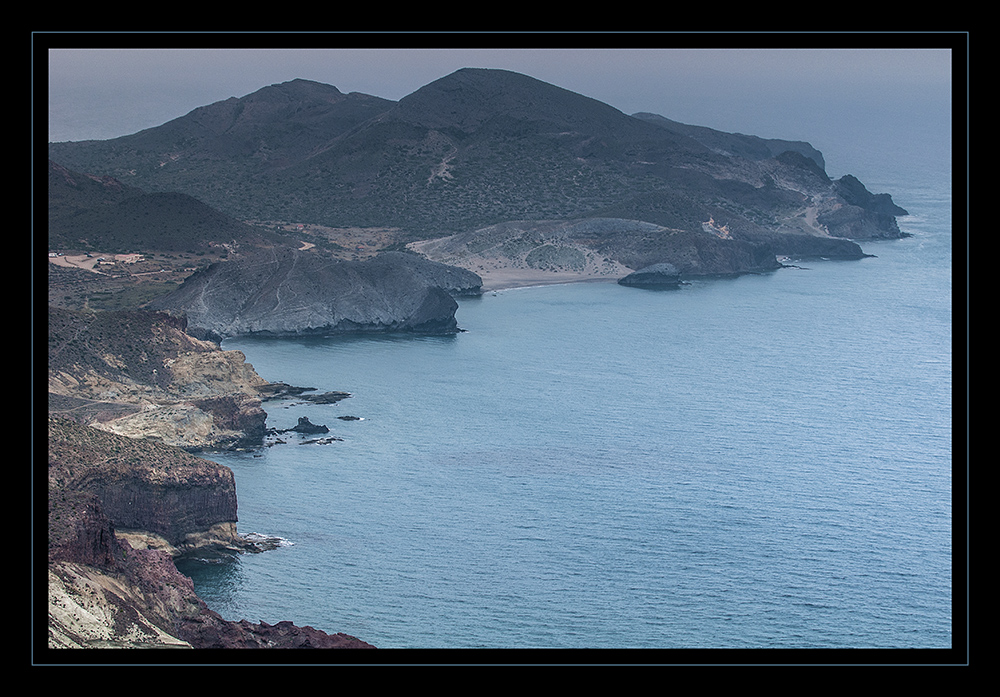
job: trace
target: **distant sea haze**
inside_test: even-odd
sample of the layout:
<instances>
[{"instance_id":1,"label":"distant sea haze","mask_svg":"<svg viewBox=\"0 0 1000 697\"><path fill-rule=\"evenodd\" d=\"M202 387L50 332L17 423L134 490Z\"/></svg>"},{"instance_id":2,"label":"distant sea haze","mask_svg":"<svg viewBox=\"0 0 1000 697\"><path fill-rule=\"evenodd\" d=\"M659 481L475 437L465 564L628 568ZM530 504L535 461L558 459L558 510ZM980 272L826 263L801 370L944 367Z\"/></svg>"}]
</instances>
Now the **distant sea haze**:
<instances>
[{"instance_id":1,"label":"distant sea haze","mask_svg":"<svg viewBox=\"0 0 1000 697\"><path fill-rule=\"evenodd\" d=\"M382 648L950 648L952 635L951 228L947 152L921 152L924 168L902 161L860 163L912 214L899 220L909 239L863 244L870 257L856 261L804 261L771 273L698 281L674 291L650 291L603 283L524 288L462 300L456 316L464 332L449 337L229 340L266 379L353 394L335 405L280 404L269 407L269 425L286 429L304 415L344 440L320 446L289 440L258 452L217 456L236 473L241 531L280 536L288 545L224 565L185 565L203 599L229 619L287 620L353 635Z\"/></svg>"}]
</instances>

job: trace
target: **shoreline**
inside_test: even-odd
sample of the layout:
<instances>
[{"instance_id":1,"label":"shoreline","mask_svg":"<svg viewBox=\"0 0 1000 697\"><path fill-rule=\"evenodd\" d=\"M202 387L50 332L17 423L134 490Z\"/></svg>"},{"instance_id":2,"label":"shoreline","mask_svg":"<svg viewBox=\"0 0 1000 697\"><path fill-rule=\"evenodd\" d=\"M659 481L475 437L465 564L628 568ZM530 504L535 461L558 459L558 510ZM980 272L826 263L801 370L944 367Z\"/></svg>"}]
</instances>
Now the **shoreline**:
<instances>
[{"instance_id":1,"label":"shoreline","mask_svg":"<svg viewBox=\"0 0 1000 697\"><path fill-rule=\"evenodd\" d=\"M483 279L482 290L483 294L505 290L575 283L617 283L620 276L609 274L552 272L540 272L536 270L504 269L485 272L481 271L475 271Z\"/></svg>"}]
</instances>

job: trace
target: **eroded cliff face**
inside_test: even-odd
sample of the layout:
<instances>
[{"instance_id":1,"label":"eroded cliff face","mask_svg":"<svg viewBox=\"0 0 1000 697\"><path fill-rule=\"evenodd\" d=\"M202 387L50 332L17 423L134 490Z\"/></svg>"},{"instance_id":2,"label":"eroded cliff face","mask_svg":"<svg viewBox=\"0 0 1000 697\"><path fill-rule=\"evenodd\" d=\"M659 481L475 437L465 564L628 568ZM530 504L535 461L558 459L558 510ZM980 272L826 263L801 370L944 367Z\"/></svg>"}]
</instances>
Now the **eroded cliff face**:
<instances>
[{"instance_id":1,"label":"eroded cliff face","mask_svg":"<svg viewBox=\"0 0 1000 697\"><path fill-rule=\"evenodd\" d=\"M81 648L192 647L177 636L176 619L201 613L203 603L195 596L191 582L172 568L172 554L206 548L204 533L221 525L231 533L214 543L227 548L237 549L235 489L231 471L173 447L112 434L66 419L50 416L48 426L48 538L49 648ZM161 539L163 548L154 552L163 558L150 557L141 542L135 550L127 537L119 537L118 529L133 530L132 540Z\"/></svg>"},{"instance_id":2,"label":"eroded cliff face","mask_svg":"<svg viewBox=\"0 0 1000 697\"><path fill-rule=\"evenodd\" d=\"M49 322L49 385L50 410L114 433L136 437L150 437L191 450L222 449L260 444L265 430L266 415L262 407L259 392L269 384L257 374L240 351L222 351L217 344L187 335L183 320L160 313L137 311L84 314L50 307Z\"/></svg>"},{"instance_id":3,"label":"eroded cliff face","mask_svg":"<svg viewBox=\"0 0 1000 697\"><path fill-rule=\"evenodd\" d=\"M243 544L236 534L237 508L235 481L232 470L177 448L146 439L137 439L107 432L66 419L49 417L48 472L50 510L55 524L50 531L50 539L64 540L58 547L66 549L72 539L100 538L94 544L98 550L104 548L103 535L97 535L91 522L105 516L117 531L142 531L162 538L179 553L197 549L207 537L237 550ZM85 558L92 562L104 561L98 554L82 555L78 552L68 555L75 559ZM99 502L100 514L94 511L94 501ZM85 496L90 502L87 507L83 506Z\"/></svg>"},{"instance_id":4,"label":"eroded cliff face","mask_svg":"<svg viewBox=\"0 0 1000 697\"><path fill-rule=\"evenodd\" d=\"M376 648L352 636L341 633L330 634L309 626L298 626L289 621L275 624L227 621L208 607L195 593L191 579L178 572L166 552L150 550L126 550L122 563L115 568L105 568L64 560L50 564L48 571L49 614L47 648L57 650L54 660L61 660L59 649L82 649L105 648L141 649Z\"/></svg>"},{"instance_id":5,"label":"eroded cliff face","mask_svg":"<svg viewBox=\"0 0 1000 697\"><path fill-rule=\"evenodd\" d=\"M186 318L189 333L216 341L229 337L251 335L285 336L371 332L451 333L457 330L456 310L458 306L453 296L481 293L482 279L472 272L400 252L389 252L364 261L339 261L301 250L275 248L242 254L191 275L177 291L155 302L155 308Z\"/></svg>"},{"instance_id":6,"label":"eroded cliff face","mask_svg":"<svg viewBox=\"0 0 1000 697\"><path fill-rule=\"evenodd\" d=\"M273 625L226 621L196 596L191 580L177 570L172 559L185 554L212 556L263 551L259 543L239 536L234 475L230 469L192 454L191 450L260 445L264 437L266 415L261 407L261 395L281 394L288 386L267 384L245 361L245 355L187 335L183 320L154 312L77 313L49 308L48 519L48 648L372 648L358 639L285 622Z\"/></svg>"},{"instance_id":7,"label":"eroded cliff face","mask_svg":"<svg viewBox=\"0 0 1000 697\"><path fill-rule=\"evenodd\" d=\"M236 499L232 471L169 445L108 433L64 418L50 417L48 473L48 648L373 648L356 638L283 622L273 625L227 621L207 607L194 591L193 582L174 567L173 559L176 554L251 551L253 546L236 533Z\"/></svg>"}]
</instances>

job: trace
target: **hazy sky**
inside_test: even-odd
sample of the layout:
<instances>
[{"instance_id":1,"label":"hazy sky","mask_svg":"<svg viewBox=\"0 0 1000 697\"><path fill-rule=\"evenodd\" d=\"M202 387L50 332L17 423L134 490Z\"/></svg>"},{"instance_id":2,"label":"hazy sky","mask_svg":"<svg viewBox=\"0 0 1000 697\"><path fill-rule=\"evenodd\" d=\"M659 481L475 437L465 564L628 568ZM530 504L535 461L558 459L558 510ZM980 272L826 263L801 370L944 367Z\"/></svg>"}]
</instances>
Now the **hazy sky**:
<instances>
[{"instance_id":1,"label":"hazy sky","mask_svg":"<svg viewBox=\"0 0 1000 697\"><path fill-rule=\"evenodd\" d=\"M113 138L156 126L206 104L251 93L267 85L302 77L333 85L344 92L356 91L396 100L461 67L502 68L517 71L607 103L628 114L647 110L682 122L768 137L808 140L830 157L823 133L835 140L837 129L877 143L886 132L904 127L948 135L952 60L966 60L947 49L643 49L401 49L397 48L343 49L135 49L67 49L48 50L49 141Z\"/></svg>"}]
</instances>

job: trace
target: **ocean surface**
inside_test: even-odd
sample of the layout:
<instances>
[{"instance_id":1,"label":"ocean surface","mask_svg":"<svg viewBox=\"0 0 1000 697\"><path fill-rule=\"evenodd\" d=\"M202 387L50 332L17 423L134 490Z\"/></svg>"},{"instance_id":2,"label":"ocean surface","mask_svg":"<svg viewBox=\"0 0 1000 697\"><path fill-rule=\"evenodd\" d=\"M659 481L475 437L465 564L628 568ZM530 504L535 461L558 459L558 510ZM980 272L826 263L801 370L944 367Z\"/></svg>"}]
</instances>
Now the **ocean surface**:
<instances>
[{"instance_id":1,"label":"ocean surface","mask_svg":"<svg viewBox=\"0 0 1000 697\"><path fill-rule=\"evenodd\" d=\"M501 291L459 301L460 334L446 337L385 337L225 341L224 348L241 350L265 379L353 394L337 405L268 402L268 425L282 430L304 415L341 440L319 445L295 435L258 452L212 455L236 473L240 532L281 537L281 548L218 564L184 563L202 598L228 620L283 621L349 634L384 648L951 648L953 644L952 243L950 181L938 158L931 167L895 162L859 176L873 192L887 191L912 214L898 220L908 239L861 244L872 257L850 262L810 260L764 275L696 281L675 291L648 291L599 282Z\"/></svg>"}]
</instances>

